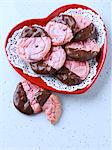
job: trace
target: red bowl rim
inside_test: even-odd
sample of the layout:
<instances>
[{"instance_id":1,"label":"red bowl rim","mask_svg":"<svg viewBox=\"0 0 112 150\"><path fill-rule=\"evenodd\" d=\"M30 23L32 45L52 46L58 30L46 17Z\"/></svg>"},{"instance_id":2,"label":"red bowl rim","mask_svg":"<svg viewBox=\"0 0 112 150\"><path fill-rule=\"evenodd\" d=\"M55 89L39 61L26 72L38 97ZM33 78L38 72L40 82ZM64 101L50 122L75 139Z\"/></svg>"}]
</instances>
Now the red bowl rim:
<instances>
[{"instance_id":1,"label":"red bowl rim","mask_svg":"<svg viewBox=\"0 0 112 150\"><path fill-rule=\"evenodd\" d=\"M106 36L104 44L102 47L102 49L105 49L104 54L102 51L101 56L101 57L98 64L98 67L96 75L94 76L91 83L84 88L83 89L79 89L74 91L68 91L56 90L56 89L52 87L47 85L40 77L32 77L26 74L24 74L22 70L16 67L11 63L9 59L8 60L11 65L16 71L17 72L23 77L33 83L43 88L56 92L66 94L82 94L89 90L90 88L94 83L98 77L102 69L103 68L107 53L108 47L108 39L107 32L105 24L104 27L105 25ZM49 15L45 18L34 19L30 19L23 21L15 26L15 27L12 28L8 35L6 39L5 46L5 50L7 58L8 58L8 54L7 53L6 48L8 41L8 39L12 36L15 31L23 27L26 22L30 25L32 21L33 22L37 21L37 20L41 22L46 20L47 23L52 17L53 19L55 13L55 17L56 16L62 12L63 12L69 9L76 8L88 9L94 12L94 13L99 15L96 11L86 6L78 4L68 4L70 5L65 5L60 7L55 10ZM102 19L101 16L100 18ZM34 22L33 24L35 24Z\"/></svg>"}]
</instances>

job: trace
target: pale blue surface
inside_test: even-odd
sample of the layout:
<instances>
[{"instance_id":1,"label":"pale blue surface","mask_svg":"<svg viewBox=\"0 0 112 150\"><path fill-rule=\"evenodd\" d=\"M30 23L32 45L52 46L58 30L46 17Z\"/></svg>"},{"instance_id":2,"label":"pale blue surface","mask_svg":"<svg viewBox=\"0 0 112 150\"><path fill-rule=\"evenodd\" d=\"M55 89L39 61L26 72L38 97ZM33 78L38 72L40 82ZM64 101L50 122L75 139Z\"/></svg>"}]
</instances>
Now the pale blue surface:
<instances>
[{"instance_id":1,"label":"pale blue surface","mask_svg":"<svg viewBox=\"0 0 112 150\"><path fill-rule=\"evenodd\" d=\"M63 108L63 113L59 123L54 126L50 125L43 113L42 114L32 117L25 116L18 112L14 107L12 102L12 98L16 85L22 78L12 69L7 60L4 51L4 45L5 39L8 33L13 26L21 21L29 18L44 17L46 16L55 9L65 4L74 3L79 3L87 5L91 7L97 11L103 18L106 24L108 30L109 38L110 43L110 32L111 28L110 23L110 16L111 8L110 1L98 0L68 0L44 0L46 1L38 0L21 0L17 1L11 0L0 0L0 150L112 150L111 143L111 102L112 98L111 93L111 83L112 85L111 76L111 56L112 58L111 49L111 45L109 43L109 50L105 65L101 74L97 81L91 89L86 93L82 95L60 95L62 100Z\"/></svg>"}]
</instances>

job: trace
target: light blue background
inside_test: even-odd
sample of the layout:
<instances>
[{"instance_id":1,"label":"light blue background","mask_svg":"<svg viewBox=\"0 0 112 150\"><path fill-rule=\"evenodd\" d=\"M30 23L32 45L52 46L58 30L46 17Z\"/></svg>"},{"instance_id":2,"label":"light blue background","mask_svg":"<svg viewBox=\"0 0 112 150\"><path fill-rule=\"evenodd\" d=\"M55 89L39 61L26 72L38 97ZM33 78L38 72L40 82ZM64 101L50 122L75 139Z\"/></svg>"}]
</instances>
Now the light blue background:
<instances>
[{"instance_id":1,"label":"light blue background","mask_svg":"<svg viewBox=\"0 0 112 150\"><path fill-rule=\"evenodd\" d=\"M112 14L111 10L110 0L47 0L0 0L0 150L112 150L111 143L111 106L111 102L112 98L111 94L112 90L111 86L112 82L111 77L111 58L112 58L110 36L112 26L111 25L112 20L110 14ZM51 12L58 7L70 3L77 3L84 4L91 7L97 11L102 17L106 24L108 32L109 44L109 49L105 65L98 79L92 88L86 93L82 95L65 95L59 94L62 100L63 109L63 113L59 123L54 126L50 125L43 113L39 115L31 117L26 116L18 112L14 107L12 101L12 97L17 83L22 79L12 68L9 64L6 58L4 50L4 45L6 37L11 28L20 22L26 19L32 18L45 17Z\"/></svg>"}]
</instances>

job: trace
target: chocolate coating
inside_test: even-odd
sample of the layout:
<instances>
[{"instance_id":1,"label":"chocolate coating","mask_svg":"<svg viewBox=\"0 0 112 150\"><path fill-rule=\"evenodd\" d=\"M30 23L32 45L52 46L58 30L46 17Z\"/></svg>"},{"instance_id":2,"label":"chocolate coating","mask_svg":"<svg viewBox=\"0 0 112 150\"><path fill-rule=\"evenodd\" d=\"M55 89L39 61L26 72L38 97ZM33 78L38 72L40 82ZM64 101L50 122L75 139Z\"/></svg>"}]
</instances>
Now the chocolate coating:
<instances>
[{"instance_id":1,"label":"chocolate coating","mask_svg":"<svg viewBox=\"0 0 112 150\"><path fill-rule=\"evenodd\" d=\"M21 34L21 38L30 37L42 37L47 36L48 38L48 34L47 33L43 28L35 26L31 26L33 27L27 27L23 30Z\"/></svg>"},{"instance_id":2,"label":"chocolate coating","mask_svg":"<svg viewBox=\"0 0 112 150\"><path fill-rule=\"evenodd\" d=\"M81 83L82 81L79 76L78 76L72 72L67 68L65 66L61 68L57 73L56 77L62 82L70 86L73 85L77 85Z\"/></svg>"},{"instance_id":3,"label":"chocolate coating","mask_svg":"<svg viewBox=\"0 0 112 150\"><path fill-rule=\"evenodd\" d=\"M66 15L59 15L61 16L57 16L54 18L52 20L58 23L61 23L69 26L71 29L74 35L75 33L76 21L75 20L72 16Z\"/></svg>"},{"instance_id":4,"label":"chocolate coating","mask_svg":"<svg viewBox=\"0 0 112 150\"><path fill-rule=\"evenodd\" d=\"M72 41L78 42L79 41L84 41L88 39L89 38L98 40L97 39L97 31L93 23L90 24L90 25L76 33L76 34Z\"/></svg>"},{"instance_id":5,"label":"chocolate coating","mask_svg":"<svg viewBox=\"0 0 112 150\"><path fill-rule=\"evenodd\" d=\"M91 35L90 39L95 39L97 43L98 37L98 32L96 28L95 29L95 30L93 34Z\"/></svg>"},{"instance_id":6,"label":"chocolate coating","mask_svg":"<svg viewBox=\"0 0 112 150\"><path fill-rule=\"evenodd\" d=\"M41 107L43 106L52 93L53 92L48 91L50 90L45 90L45 88L43 91L39 91L37 94L36 99L37 103L39 103Z\"/></svg>"},{"instance_id":7,"label":"chocolate coating","mask_svg":"<svg viewBox=\"0 0 112 150\"><path fill-rule=\"evenodd\" d=\"M35 63L30 63L32 69L35 73L40 74L47 74L51 75L55 74L57 70L50 66L47 66L49 65L43 62L44 61L40 61Z\"/></svg>"},{"instance_id":8,"label":"chocolate coating","mask_svg":"<svg viewBox=\"0 0 112 150\"><path fill-rule=\"evenodd\" d=\"M19 83L16 88L13 98L13 102L16 108L21 112L27 115L30 115L34 113L32 108L31 108L29 100L28 100L25 92L23 88L22 83Z\"/></svg>"},{"instance_id":9,"label":"chocolate coating","mask_svg":"<svg viewBox=\"0 0 112 150\"><path fill-rule=\"evenodd\" d=\"M82 61L86 61L91 59L97 56L98 52L93 51L95 52L90 51L88 52L84 50L72 49L73 48L69 48L65 49L65 50L67 54L67 60L71 60Z\"/></svg>"},{"instance_id":10,"label":"chocolate coating","mask_svg":"<svg viewBox=\"0 0 112 150\"><path fill-rule=\"evenodd\" d=\"M23 85L22 87L22 83L19 83L16 88L15 93L14 91L13 102L14 104L17 109L22 113L27 114L25 115L30 115L34 114L34 112L30 104L30 102L27 98L26 93L24 90ZM45 103L52 93L53 92L51 92L48 90L42 90L38 91L35 95L35 97L34 97L37 102L42 107Z\"/></svg>"}]
</instances>

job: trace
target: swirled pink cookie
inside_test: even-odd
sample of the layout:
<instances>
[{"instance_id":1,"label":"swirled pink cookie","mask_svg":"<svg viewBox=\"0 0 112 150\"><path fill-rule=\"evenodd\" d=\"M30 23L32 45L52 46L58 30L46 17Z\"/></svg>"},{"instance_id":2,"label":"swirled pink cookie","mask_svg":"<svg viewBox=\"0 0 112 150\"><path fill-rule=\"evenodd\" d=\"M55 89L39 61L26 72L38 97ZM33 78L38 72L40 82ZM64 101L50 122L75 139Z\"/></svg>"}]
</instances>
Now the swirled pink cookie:
<instances>
[{"instance_id":1,"label":"swirled pink cookie","mask_svg":"<svg viewBox=\"0 0 112 150\"><path fill-rule=\"evenodd\" d=\"M14 94L13 101L14 104L17 109L21 112L28 115L36 114L42 112L40 111L44 111L47 116L49 121L53 124L55 124L59 118L61 114L61 104L59 98L51 92L47 90L41 88L33 84L26 80L23 81L18 84Z\"/></svg>"},{"instance_id":2,"label":"swirled pink cookie","mask_svg":"<svg viewBox=\"0 0 112 150\"><path fill-rule=\"evenodd\" d=\"M62 15L58 16L54 18L49 22L47 24L45 28L45 29L50 36L52 40L52 44L56 46L61 45L63 45L67 43L68 42L70 42L73 37L74 36L76 23L74 18L72 16L66 15Z\"/></svg>"},{"instance_id":3,"label":"swirled pink cookie","mask_svg":"<svg viewBox=\"0 0 112 150\"><path fill-rule=\"evenodd\" d=\"M74 18L76 22L76 32L78 32L83 29L90 25L92 23L91 20L86 17L85 17L81 15L72 15Z\"/></svg>"},{"instance_id":4,"label":"swirled pink cookie","mask_svg":"<svg viewBox=\"0 0 112 150\"><path fill-rule=\"evenodd\" d=\"M90 70L89 65L89 63L87 61L85 62L71 61L66 61L65 66L67 68L72 72L79 76L81 79L82 80L84 80L88 75Z\"/></svg>"},{"instance_id":5,"label":"swirled pink cookie","mask_svg":"<svg viewBox=\"0 0 112 150\"><path fill-rule=\"evenodd\" d=\"M64 50L61 46L55 46L57 47L52 47L52 48L50 52L47 56L47 57L44 58L44 60L38 62L32 63L30 63L31 67L33 71L39 74L47 74L51 75L55 74L55 72L59 70L64 64L66 59L66 54Z\"/></svg>"},{"instance_id":6,"label":"swirled pink cookie","mask_svg":"<svg viewBox=\"0 0 112 150\"><path fill-rule=\"evenodd\" d=\"M69 60L73 60L84 61L89 60L95 57L96 57L100 50L100 48L96 41L94 39L90 40L92 39L87 39L86 41L82 42L83 41L77 42L73 42L69 43L65 46L65 50L67 55L67 59Z\"/></svg>"},{"instance_id":7,"label":"swirled pink cookie","mask_svg":"<svg viewBox=\"0 0 112 150\"><path fill-rule=\"evenodd\" d=\"M59 119L61 114L62 108L61 110L61 105L59 97L53 94L48 98L48 99L46 103L44 104L42 108L45 113L46 114L48 119L51 123L51 124L55 124Z\"/></svg>"},{"instance_id":8,"label":"swirled pink cookie","mask_svg":"<svg viewBox=\"0 0 112 150\"><path fill-rule=\"evenodd\" d=\"M27 62L34 62L42 60L47 54L50 50L51 46L51 40L48 34L47 33L43 28L35 26L31 26L33 27L27 27L23 30L19 40L18 41L16 45L16 51L19 56L20 56L20 58Z\"/></svg>"},{"instance_id":9,"label":"swirled pink cookie","mask_svg":"<svg viewBox=\"0 0 112 150\"><path fill-rule=\"evenodd\" d=\"M89 38L97 40L97 34L98 34L96 29L93 23L86 17L79 15L74 15L73 17L75 18L76 22L76 32L77 32L74 37L73 40L74 41L83 41L88 39Z\"/></svg>"},{"instance_id":10,"label":"swirled pink cookie","mask_svg":"<svg viewBox=\"0 0 112 150\"><path fill-rule=\"evenodd\" d=\"M65 65L59 70L56 76L59 80L68 85L76 85L81 83L88 75L90 70L89 64L86 60L86 62L70 61L66 61Z\"/></svg>"}]
</instances>

